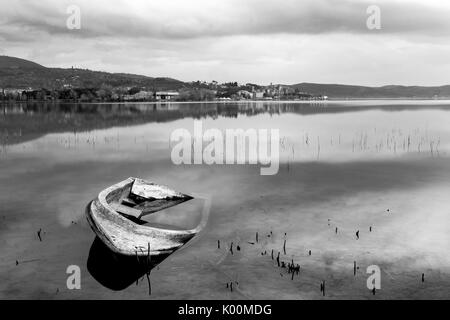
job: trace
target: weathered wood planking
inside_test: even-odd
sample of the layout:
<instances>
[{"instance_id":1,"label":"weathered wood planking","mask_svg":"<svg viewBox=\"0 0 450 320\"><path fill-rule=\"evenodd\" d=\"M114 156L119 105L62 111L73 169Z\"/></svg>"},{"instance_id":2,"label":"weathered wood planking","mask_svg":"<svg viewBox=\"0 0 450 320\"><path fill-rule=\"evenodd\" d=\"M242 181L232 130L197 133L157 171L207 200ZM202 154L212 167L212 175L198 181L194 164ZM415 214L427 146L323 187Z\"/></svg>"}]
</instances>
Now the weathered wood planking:
<instances>
[{"instance_id":1,"label":"weathered wood planking","mask_svg":"<svg viewBox=\"0 0 450 320\"><path fill-rule=\"evenodd\" d=\"M170 253L181 247L199 232L203 228L203 224L192 230L172 230L140 225L122 215L117 211L133 209L137 211L129 211L133 217L138 213L139 209L125 206L120 203L123 199L123 195L132 191L135 181L139 181L136 191L140 197L145 196L154 195L150 198L161 199L148 202L150 203L156 201L155 206L151 206L147 209L151 211L157 208L165 208L194 198L174 191L166 187L148 183L150 187L146 188L142 186L146 182L140 179L130 178L100 192L98 197L90 205L87 211L87 218L90 225L93 230L97 235L112 251L125 255L132 255L145 256L149 255L148 251L149 243L151 248L150 255L157 255ZM163 198L168 198L168 205L162 205Z\"/></svg>"},{"instance_id":2,"label":"weathered wood planking","mask_svg":"<svg viewBox=\"0 0 450 320\"><path fill-rule=\"evenodd\" d=\"M148 199L165 199L182 198L186 198L187 196L183 194L170 189L165 186L146 182L141 179L135 179L131 189L131 193L138 196Z\"/></svg>"}]
</instances>

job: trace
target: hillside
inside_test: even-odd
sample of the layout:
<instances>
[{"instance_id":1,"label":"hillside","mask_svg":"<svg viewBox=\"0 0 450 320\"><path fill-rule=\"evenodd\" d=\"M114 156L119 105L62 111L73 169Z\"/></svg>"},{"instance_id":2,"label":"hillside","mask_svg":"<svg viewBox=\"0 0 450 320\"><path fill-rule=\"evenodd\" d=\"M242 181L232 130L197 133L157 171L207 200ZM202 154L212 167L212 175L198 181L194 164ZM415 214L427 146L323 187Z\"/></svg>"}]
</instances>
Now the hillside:
<instances>
[{"instance_id":1,"label":"hillside","mask_svg":"<svg viewBox=\"0 0 450 320\"><path fill-rule=\"evenodd\" d=\"M155 78L139 75L120 73L113 73L94 71L83 69L79 69L47 68L36 63L26 60L13 57L4 56L0 56L0 88L41 88L56 89L61 88L65 85L71 85L75 87L89 88L90 87L99 87L103 84L110 85L116 87L120 86L127 87L135 86L153 88L157 90L175 90L183 87L184 83L178 80L167 78Z\"/></svg>"},{"instance_id":2,"label":"hillside","mask_svg":"<svg viewBox=\"0 0 450 320\"><path fill-rule=\"evenodd\" d=\"M41 69L41 71L44 67L43 66L33 62L26 60L14 57L2 56L0 56L0 69L25 69L29 70L36 69L36 70Z\"/></svg>"},{"instance_id":3,"label":"hillside","mask_svg":"<svg viewBox=\"0 0 450 320\"><path fill-rule=\"evenodd\" d=\"M359 98L363 99L396 98L434 98L432 97L446 98L450 98L450 85L430 87L418 86L407 86L393 85L378 87L372 87L348 85L332 84L301 83L290 86L293 88L316 95L325 95L330 98L341 99L354 99Z\"/></svg>"},{"instance_id":4,"label":"hillside","mask_svg":"<svg viewBox=\"0 0 450 320\"><path fill-rule=\"evenodd\" d=\"M123 73L112 73L73 68L48 68L30 61L14 57L0 56L0 89L7 88L61 89L69 85L76 88L98 88L104 84L116 87L145 87L152 90L178 90L182 88L202 88L201 83L187 83L171 78L156 78L139 75ZM332 84L300 83L288 86L299 91L318 96L327 96L331 99L358 99L407 98L412 99L427 98L450 98L450 85L433 87L392 85L379 87L373 87L350 85Z\"/></svg>"}]
</instances>

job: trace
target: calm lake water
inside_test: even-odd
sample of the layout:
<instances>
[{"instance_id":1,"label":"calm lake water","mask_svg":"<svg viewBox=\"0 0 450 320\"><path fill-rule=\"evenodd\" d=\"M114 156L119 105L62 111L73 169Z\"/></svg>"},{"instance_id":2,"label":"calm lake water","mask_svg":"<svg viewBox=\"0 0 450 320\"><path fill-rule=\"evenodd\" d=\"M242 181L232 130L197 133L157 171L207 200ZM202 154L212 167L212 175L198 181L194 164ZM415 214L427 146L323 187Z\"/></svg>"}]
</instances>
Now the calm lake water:
<instances>
[{"instance_id":1,"label":"calm lake water","mask_svg":"<svg viewBox=\"0 0 450 320\"><path fill-rule=\"evenodd\" d=\"M352 101L319 103L269 102L257 103L125 104L1 105L0 120L0 298L91 299L323 299L450 298L450 101ZM182 192L207 195L212 201L207 228L192 243L169 257L151 272L151 296L145 277L136 284L129 270L112 274L106 259L96 250L95 237L85 219L84 208L102 189L131 176L138 177L166 185ZM171 160L170 134L177 128L184 128L192 132L195 119L202 120L204 128L280 129L280 165L278 175L261 176L259 165L174 165ZM192 226L203 205L200 200L154 214L150 221L182 227ZM381 288L374 297L366 285L366 268L375 264L381 268ZM81 270L81 290L69 290L66 285L68 265L78 265ZM293 278L271 258L272 249L286 263L293 260L301 266L300 274ZM115 291L102 285L102 274L112 283L128 277L133 281L126 289ZM99 259L95 273L87 267L87 260ZM326 281L326 296L322 296L319 284ZM232 280L236 284L232 293L226 286ZM235 249L232 255L228 249L232 242ZM41 228L42 242L36 235ZM354 276L354 260L358 266ZM286 254L282 249L286 239Z\"/></svg>"}]
</instances>

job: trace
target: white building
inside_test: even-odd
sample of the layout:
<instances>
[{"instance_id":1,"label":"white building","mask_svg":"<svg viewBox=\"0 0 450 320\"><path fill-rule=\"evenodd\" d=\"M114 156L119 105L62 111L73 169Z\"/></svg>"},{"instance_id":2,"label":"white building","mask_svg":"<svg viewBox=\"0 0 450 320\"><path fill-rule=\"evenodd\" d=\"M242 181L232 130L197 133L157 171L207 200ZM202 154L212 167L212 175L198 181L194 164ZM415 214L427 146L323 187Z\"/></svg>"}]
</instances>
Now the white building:
<instances>
[{"instance_id":1,"label":"white building","mask_svg":"<svg viewBox=\"0 0 450 320\"><path fill-rule=\"evenodd\" d=\"M255 91L257 92L253 92L253 99L263 99L264 95L264 92L262 91Z\"/></svg>"},{"instance_id":2,"label":"white building","mask_svg":"<svg viewBox=\"0 0 450 320\"><path fill-rule=\"evenodd\" d=\"M176 97L180 95L179 94L178 92L160 91L155 93L155 99L158 100L171 100Z\"/></svg>"}]
</instances>

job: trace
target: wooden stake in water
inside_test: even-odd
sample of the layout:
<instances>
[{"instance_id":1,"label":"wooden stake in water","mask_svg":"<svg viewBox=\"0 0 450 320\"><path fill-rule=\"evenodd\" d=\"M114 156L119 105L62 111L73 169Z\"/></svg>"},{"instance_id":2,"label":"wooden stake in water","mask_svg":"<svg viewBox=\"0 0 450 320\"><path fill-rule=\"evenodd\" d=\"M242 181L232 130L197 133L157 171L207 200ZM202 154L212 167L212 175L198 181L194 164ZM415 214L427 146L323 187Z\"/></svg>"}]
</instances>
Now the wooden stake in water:
<instances>
[{"instance_id":1,"label":"wooden stake in water","mask_svg":"<svg viewBox=\"0 0 450 320\"><path fill-rule=\"evenodd\" d=\"M320 289L324 297L325 295L325 281L321 281L323 282L320 284Z\"/></svg>"},{"instance_id":2,"label":"wooden stake in water","mask_svg":"<svg viewBox=\"0 0 450 320\"><path fill-rule=\"evenodd\" d=\"M137 274L136 281L136 285L138 285L139 277L139 269L138 271L139 267L139 259L138 255L137 250L135 251L137 262L137 271L136 269Z\"/></svg>"},{"instance_id":3,"label":"wooden stake in water","mask_svg":"<svg viewBox=\"0 0 450 320\"><path fill-rule=\"evenodd\" d=\"M150 274L150 272L147 272L146 275L148 283L149 289L149 294L150 296L152 291L151 287Z\"/></svg>"},{"instance_id":4,"label":"wooden stake in water","mask_svg":"<svg viewBox=\"0 0 450 320\"><path fill-rule=\"evenodd\" d=\"M151 283L150 279L151 265L151 261L150 246L150 242L148 242L147 262L147 268L148 268L146 273L149 289L149 295L151 295Z\"/></svg>"},{"instance_id":5,"label":"wooden stake in water","mask_svg":"<svg viewBox=\"0 0 450 320\"><path fill-rule=\"evenodd\" d=\"M150 242L148 242L148 246L147 259L148 267L151 268L151 253L150 246Z\"/></svg>"}]
</instances>

